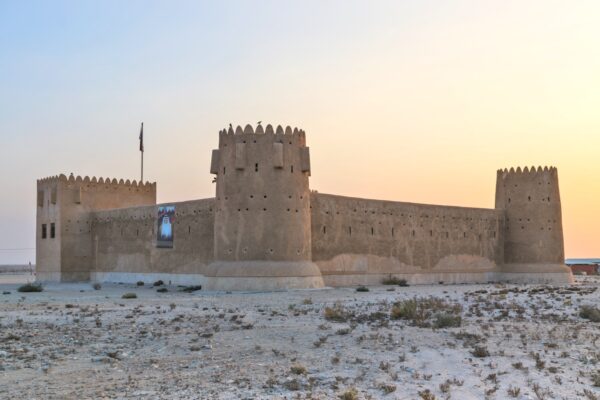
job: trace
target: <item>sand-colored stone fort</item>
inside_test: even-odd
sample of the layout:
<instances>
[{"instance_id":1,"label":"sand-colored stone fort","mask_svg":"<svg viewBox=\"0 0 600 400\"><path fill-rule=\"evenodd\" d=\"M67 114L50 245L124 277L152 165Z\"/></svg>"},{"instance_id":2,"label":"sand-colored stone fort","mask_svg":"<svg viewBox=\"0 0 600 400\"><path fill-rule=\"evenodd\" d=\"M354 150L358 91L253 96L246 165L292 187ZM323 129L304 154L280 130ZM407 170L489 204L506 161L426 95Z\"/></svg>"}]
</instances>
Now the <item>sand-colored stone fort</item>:
<instances>
[{"instance_id":1,"label":"sand-colored stone fort","mask_svg":"<svg viewBox=\"0 0 600 400\"><path fill-rule=\"evenodd\" d=\"M467 208L364 199L312 192L309 187L310 159L304 130L247 125L219 132L219 149L213 150L210 172L216 176L216 198L156 205L156 184L109 179L61 175L39 180L37 184L37 279L43 281L152 282L159 279L174 284L201 284L209 290L265 290L375 284L391 276L405 279L411 283L523 282L568 283L572 281L571 271L565 266L560 195L556 168L522 168L497 170L495 209ZM172 205L175 211L167 221L172 238L172 247L158 247L159 209Z\"/></svg>"}]
</instances>

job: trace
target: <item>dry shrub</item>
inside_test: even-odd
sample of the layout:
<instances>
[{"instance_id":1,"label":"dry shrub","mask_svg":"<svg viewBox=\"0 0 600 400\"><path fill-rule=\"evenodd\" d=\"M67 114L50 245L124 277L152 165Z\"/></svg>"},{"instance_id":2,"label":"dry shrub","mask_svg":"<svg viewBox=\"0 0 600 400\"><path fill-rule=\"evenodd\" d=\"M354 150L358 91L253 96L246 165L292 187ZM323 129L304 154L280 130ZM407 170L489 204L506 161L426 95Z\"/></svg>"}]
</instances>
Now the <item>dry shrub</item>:
<instances>
[{"instance_id":1,"label":"dry shrub","mask_svg":"<svg viewBox=\"0 0 600 400\"><path fill-rule=\"evenodd\" d=\"M350 314L344 307L339 304L336 304L332 307L326 307L324 311L324 316L326 320L337 322L346 322L350 316Z\"/></svg>"},{"instance_id":2,"label":"dry shrub","mask_svg":"<svg viewBox=\"0 0 600 400\"><path fill-rule=\"evenodd\" d=\"M423 327L429 327L460 326L462 309L462 305L455 303L449 303L442 299L433 297L426 298L415 298L394 303L390 311L390 318L395 320L400 319L410 321L414 326ZM435 325L439 322L439 326Z\"/></svg>"},{"instance_id":3,"label":"dry shrub","mask_svg":"<svg viewBox=\"0 0 600 400\"><path fill-rule=\"evenodd\" d=\"M355 388L352 388L348 389L338 396L342 400L358 400L358 393L356 389Z\"/></svg>"},{"instance_id":4,"label":"dry shrub","mask_svg":"<svg viewBox=\"0 0 600 400\"><path fill-rule=\"evenodd\" d=\"M294 374L299 375L305 375L307 372L306 368L303 365L297 364L290 367L290 371Z\"/></svg>"},{"instance_id":5,"label":"dry shrub","mask_svg":"<svg viewBox=\"0 0 600 400\"><path fill-rule=\"evenodd\" d=\"M489 356L490 355L488 350L486 347L482 346L475 346L471 353L474 357L480 358L484 358Z\"/></svg>"}]
</instances>

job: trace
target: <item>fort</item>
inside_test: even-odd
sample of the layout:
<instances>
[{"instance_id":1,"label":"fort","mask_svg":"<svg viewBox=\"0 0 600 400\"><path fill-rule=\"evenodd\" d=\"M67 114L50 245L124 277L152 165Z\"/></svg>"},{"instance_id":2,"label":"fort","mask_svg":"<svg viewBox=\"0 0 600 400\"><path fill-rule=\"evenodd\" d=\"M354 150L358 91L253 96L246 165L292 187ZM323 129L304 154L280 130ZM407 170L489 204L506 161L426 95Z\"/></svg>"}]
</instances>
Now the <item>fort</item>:
<instances>
[{"instance_id":1,"label":"fort","mask_svg":"<svg viewBox=\"0 0 600 400\"><path fill-rule=\"evenodd\" d=\"M152 282L158 280L184 285L199 284L209 290L271 290L376 284L389 277L405 279L411 284L500 282L565 284L572 281L570 269L565 266L561 208L557 170L553 167L497 170L495 209L430 205L354 198L311 191L309 185L311 167L305 132L296 128L248 125L219 131L219 148L212 151L210 170L216 181L216 198L156 205L156 183L61 175L37 180L36 264L38 281Z\"/></svg>"}]
</instances>

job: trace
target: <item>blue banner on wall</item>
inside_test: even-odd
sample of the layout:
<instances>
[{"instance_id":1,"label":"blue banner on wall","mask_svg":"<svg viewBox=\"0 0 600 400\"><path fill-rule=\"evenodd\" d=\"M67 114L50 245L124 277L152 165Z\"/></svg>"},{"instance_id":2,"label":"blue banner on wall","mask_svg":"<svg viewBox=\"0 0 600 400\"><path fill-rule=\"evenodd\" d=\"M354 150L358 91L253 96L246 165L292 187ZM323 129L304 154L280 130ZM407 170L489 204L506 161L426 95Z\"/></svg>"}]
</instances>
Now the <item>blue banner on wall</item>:
<instances>
[{"instance_id":1,"label":"blue banner on wall","mask_svg":"<svg viewBox=\"0 0 600 400\"><path fill-rule=\"evenodd\" d=\"M160 248L173 248L174 234L175 210L175 206L158 206L158 214L157 247Z\"/></svg>"}]
</instances>

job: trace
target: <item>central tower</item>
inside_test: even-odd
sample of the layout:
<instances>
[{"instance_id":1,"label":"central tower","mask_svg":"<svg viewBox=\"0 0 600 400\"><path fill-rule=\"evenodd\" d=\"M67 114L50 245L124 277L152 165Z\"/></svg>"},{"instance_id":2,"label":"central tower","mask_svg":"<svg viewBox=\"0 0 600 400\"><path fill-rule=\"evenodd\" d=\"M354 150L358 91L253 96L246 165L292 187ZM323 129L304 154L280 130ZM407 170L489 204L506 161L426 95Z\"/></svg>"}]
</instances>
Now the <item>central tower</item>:
<instances>
[{"instance_id":1,"label":"central tower","mask_svg":"<svg viewBox=\"0 0 600 400\"><path fill-rule=\"evenodd\" d=\"M244 287L254 287L258 289L303 288L322 287L323 283L319 268L312 262L311 247L311 222L309 181L310 171L310 158L304 131L280 126L275 129L269 124L264 128L259 124L255 130L248 124L243 130L239 125L234 132L232 127L219 133L219 149L212 152L211 173L216 175L216 193L214 246L215 262L208 267L207 276L211 278L215 289L233 289L244 280Z\"/></svg>"}]
</instances>

